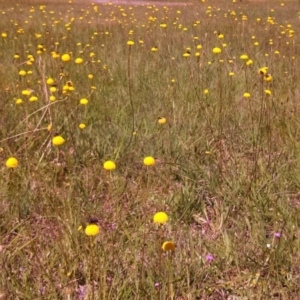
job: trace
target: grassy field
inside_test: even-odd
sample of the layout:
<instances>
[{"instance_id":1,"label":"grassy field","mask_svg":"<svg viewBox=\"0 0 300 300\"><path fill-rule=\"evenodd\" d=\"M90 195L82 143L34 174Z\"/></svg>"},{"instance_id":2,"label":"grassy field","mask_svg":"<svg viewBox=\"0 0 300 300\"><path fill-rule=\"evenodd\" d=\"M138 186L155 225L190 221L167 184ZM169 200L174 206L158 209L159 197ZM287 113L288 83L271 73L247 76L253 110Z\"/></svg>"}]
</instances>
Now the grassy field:
<instances>
[{"instance_id":1,"label":"grassy field","mask_svg":"<svg viewBox=\"0 0 300 300\"><path fill-rule=\"evenodd\" d=\"M43 299L120 299L196 300L299 299L300 267L300 191L300 76L299 1L197 1L190 5L142 5L118 3L96 4L86 1L14 1L0 0L0 259L0 299L26 300Z\"/></svg>"}]
</instances>

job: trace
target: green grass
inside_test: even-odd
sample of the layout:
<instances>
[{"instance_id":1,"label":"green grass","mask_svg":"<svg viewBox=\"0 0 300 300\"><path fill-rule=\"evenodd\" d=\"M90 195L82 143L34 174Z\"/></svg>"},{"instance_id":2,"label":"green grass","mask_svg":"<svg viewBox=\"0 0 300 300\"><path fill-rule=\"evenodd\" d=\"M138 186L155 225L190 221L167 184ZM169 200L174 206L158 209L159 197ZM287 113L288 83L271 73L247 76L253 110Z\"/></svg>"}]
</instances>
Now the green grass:
<instances>
[{"instance_id":1,"label":"green grass","mask_svg":"<svg viewBox=\"0 0 300 300\"><path fill-rule=\"evenodd\" d=\"M175 6L108 4L94 5L87 1L0 1L0 158L1 162L0 173L0 299L9 299L190 299L297 299L299 288L299 245L300 174L299 71L300 47L299 41L300 3L288 0L283 7L280 1L245 1L241 2L219 1L194 2L192 6ZM89 238L83 231L92 219L96 219L101 232L96 238ZM153 223L153 215L159 211L167 212L170 221L161 226ZM177 244L173 253L163 253L160 246L167 240ZM52 57L52 52L71 53L71 62ZM51 92L46 80L51 77L54 81L56 101L50 101ZM18 168L10 169L4 165L9 157L18 158ZM56 135L62 135L66 142L60 147L53 146L51 140ZM103 163L108 160L116 162L116 169L111 172L104 170ZM266 66L273 79L267 82L258 70ZM145 156L155 156L156 164L150 167L143 165ZM68 80L72 82L75 91L65 91ZM86 106L78 104L83 97L89 100ZM83 58L83 64L74 64L77 57ZM167 118L165 124L158 124L159 117ZM29 97L21 93L28 89L33 91ZM215 46L223 51L219 54L212 53ZM32 94L39 99L35 102L28 101ZM246 53L250 59L244 61L239 57ZM30 53L35 59L28 65ZM78 127L80 123L87 124L83 130ZM21 70L27 71L25 76L18 75ZM37 53L39 44L43 49L41 54ZM133 46L126 45L128 41L135 41ZM250 99L242 96L250 92ZM182 56L188 51L190 56Z\"/></svg>"}]
</instances>

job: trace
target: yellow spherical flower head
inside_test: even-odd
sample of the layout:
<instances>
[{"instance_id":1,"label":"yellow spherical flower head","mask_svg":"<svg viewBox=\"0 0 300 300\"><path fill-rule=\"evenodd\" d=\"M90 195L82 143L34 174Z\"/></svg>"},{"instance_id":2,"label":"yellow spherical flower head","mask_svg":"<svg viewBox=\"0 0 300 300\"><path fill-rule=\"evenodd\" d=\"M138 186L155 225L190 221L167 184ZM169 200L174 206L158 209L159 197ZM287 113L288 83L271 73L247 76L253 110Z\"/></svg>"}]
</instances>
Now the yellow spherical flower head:
<instances>
[{"instance_id":1,"label":"yellow spherical flower head","mask_svg":"<svg viewBox=\"0 0 300 300\"><path fill-rule=\"evenodd\" d=\"M174 243L171 241L165 241L162 245L162 250L165 251L174 251L175 249L175 243Z\"/></svg>"},{"instance_id":2,"label":"yellow spherical flower head","mask_svg":"<svg viewBox=\"0 0 300 300\"><path fill-rule=\"evenodd\" d=\"M271 81L273 78L271 74L265 74L264 76L264 80L267 81Z\"/></svg>"},{"instance_id":3,"label":"yellow spherical flower head","mask_svg":"<svg viewBox=\"0 0 300 300\"><path fill-rule=\"evenodd\" d=\"M80 104L83 105L87 105L89 101L87 100L89 99L84 98L82 99L80 99Z\"/></svg>"},{"instance_id":4,"label":"yellow spherical flower head","mask_svg":"<svg viewBox=\"0 0 300 300\"><path fill-rule=\"evenodd\" d=\"M56 98L54 95L51 95L49 98L50 101L53 102L57 99Z\"/></svg>"},{"instance_id":5,"label":"yellow spherical flower head","mask_svg":"<svg viewBox=\"0 0 300 300\"><path fill-rule=\"evenodd\" d=\"M31 96L29 99L30 102L34 102L38 101L38 98L35 96Z\"/></svg>"},{"instance_id":6,"label":"yellow spherical flower head","mask_svg":"<svg viewBox=\"0 0 300 300\"><path fill-rule=\"evenodd\" d=\"M165 124L167 122L166 118L162 117L159 117L158 119L158 123L161 124Z\"/></svg>"},{"instance_id":7,"label":"yellow spherical flower head","mask_svg":"<svg viewBox=\"0 0 300 300\"><path fill-rule=\"evenodd\" d=\"M18 165L19 164L17 159L15 157L11 157L7 159L6 162L6 167L9 168L16 168Z\"/></svg>"},{"instance_id":8,"label":"yellow spherical flower head","mask_svg":"<svg viewBox=\"0 0 300 300\"><path fill-rule=\"evenodd\" d=\"M54 84L54 80L50 77L48 79L47 77L46 83L49 85L53 85Z\"/></svg>"},{"instance_id":9,"label":"yellow spherical flower head","mask_svg":"<svg viewBox=\"0 0 300 300\"><path fill-rule=\"evenodd\" d=\"M268 67L263 67L259 69L258 72L258 73L262 75L266 75L267 71L268 71Z\"/></svg>"},{"instance_id":10,"label":"yellow spherical flower head","mask_svg":"<svg viewBox=\"0 0 300 300\"><path fill-rule=\"evenodd\" d=\"M80 129L83 129L87 126L83 123L80 123L79 126Z\"/></svg>"},{"instance_id":11,"label":"yellow spherical flower head","mask_svg":"<svg viewBox=\"0 0 300 300\"><path fill-rule=\"evenodd\" d=\"M100 230L99 226L95 224L90 224L86 226L85 230L85 234L88 236L95 236L99 234Z\"/></svg>"},{"instance_id":12,"label":"yellow spherical flower head","mask_svg":"<svg viewBox=\"0 0 300 300\"><path fill-rule=\"evenodd\" d=\"M149 166L151 166L155 165L155 159L153 157L149 156L145 157L143 161L144 165Z\"/></svg>"},{"instance_id":13,"label":"yellow spherical flower head","mask_svg":"<svg viewBox=\"0 0 300 300\"><path fill-rule=\"evenodd\" d=\"M20 76L26 76L27 72L24 70L20 70L19 73Z\"/></svg>"},{"instance_id":14,"label":"yellow spherical flower head","mask_svg":"<svg viewBox=\"0 0 300 300\"><path fill-rule=\"evenodd\" d=\"M105 161L103 165L103 168L108 171L111 171L116 169L116 164L112 161L108 160L110 161Z\"/></svg>"},{"instance_id":15,"label":"yellow spherical flower head","mask_svg":"<svg viewBox=\"0 0 300 300\"><path fill-rule=\"evenodd\" d=\"M162 224L166 223L169 219L168 215L164 212L158 212L154 214L153 219L154 223L161 224Z\"/></svg>"},{"instance_id":16,"label":"yellow spherical flower head","mask_svg":"<svg viewBox=\"0 0 300 300\"><path fill-rule=\"evenodd\" d=\"M58 135L54 137L53 136L52 143L54 146L60 146L64 144L65 142L65 140L62 136Z\"/></svg>"},{"instance_id":17,"label":"yellow spherical flower head","mask_svg":"<svg viewBox=\"0 0 300 300\"><path fill-rule=\"evenodd\" d=\"M71 60L71 56L68 54L63 54L61 57L61 59L62 61L67 62Z\"/></svg>"},{"instance_id":18,"label":"yellow spherical flower head","mask_svg":"<svg viewBox=\"0 0 300 300\"><path fill-rule=\"evenodd\" d=\"M272 93L270 90L266 89L265 92L265 94L269 95L269 97Z\"/></svg>"},{"instance_id":19,"label":"yellow spherical flower head","mask_svg":"<svg viewBox=\"0 0 300 300\"><path fill-rule=\"evenodd\" d=\"M130 41L127 41L127 45L132 46L134 45L134 42L132 40L128 40Z\"/></svg>"},{"instance_id":20,"label":"yellow spherical flower head","mask_svg":"<svg viewBox=\"0 0 300 300\"><path fill-rule=\"evenodd\" d=\"M214 47L216 48L212 48L214 49L212 50L214 54L220 54L221 53L221 49L217 47Z\"/></svg>"},{"instance_id":21,"label":"yellow spherical flower head","mask_svg":"<svg viewBox=\"0 0 300 300\"><path fill-rule=\"evenodd\" d=\"M244 54L240 56L240 59L244 60L248 60L248 55Z\"/></svg>"},{"instance_id":22,"label":"yellow spherical flower head","mask_svg":"<svg viewBox=\"0 0 300 300\"><path fill-rule=\"evenodd\" d=\"M251 94L250 96L250 93L247 93L247 92L243 94L244 98L250 98Z\"/></svg>"},{"instance_id":23,"label":"yellow spherical flower head","mask_svg":"<svg viewBox=\"0 0 300 300\"><path fill-rule=\"evenodd\" d=\"M81 58L76 58L75 61L76 64L82 64L83 63L83 59Z\"/></svg>"}]
</instances>

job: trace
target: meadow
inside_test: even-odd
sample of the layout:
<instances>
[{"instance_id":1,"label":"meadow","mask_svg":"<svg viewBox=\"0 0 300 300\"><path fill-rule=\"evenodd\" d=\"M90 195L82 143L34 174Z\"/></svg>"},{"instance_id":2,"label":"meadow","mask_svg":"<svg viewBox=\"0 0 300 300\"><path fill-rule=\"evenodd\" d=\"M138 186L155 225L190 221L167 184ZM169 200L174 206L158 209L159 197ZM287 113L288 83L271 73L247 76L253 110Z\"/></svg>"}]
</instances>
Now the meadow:
<instances>
[{"instance_id":1,"label":"meadow","mask_svg":"<svg viewBox=\"0 0 300 300\"><path fill-rule=\"evenodd\" d=\"M124 299L195 300L299 299L300 267L300 143L300 38L300 1L194 1L178 3L98 3L90 1L34 0L14 1L0 0L0 266L0 299L29 300L39 299L94 300Z\"/></svg>"}]
</instances>

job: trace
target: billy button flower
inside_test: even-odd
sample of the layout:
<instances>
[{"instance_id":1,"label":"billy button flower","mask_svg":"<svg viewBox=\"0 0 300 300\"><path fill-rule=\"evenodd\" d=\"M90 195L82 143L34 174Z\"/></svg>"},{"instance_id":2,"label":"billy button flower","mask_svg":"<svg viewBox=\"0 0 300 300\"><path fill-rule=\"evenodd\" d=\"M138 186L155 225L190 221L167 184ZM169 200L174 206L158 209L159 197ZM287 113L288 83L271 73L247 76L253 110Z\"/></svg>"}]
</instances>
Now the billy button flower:
<instances>
[{"instance_id":1,"label":"billy button flower","mask_svg":"<svg viewBox=\"0 0 300 300\"><path fill-rule=\"evenodd\" d=\"M83 98L81 99L80 100L80 104L83 105L87 105L89 101L87 100L89 99Z\"/></svg>"},{"instance_id":2,"label":"billy button flower","mask_svg":"<svg viewBox=\"0 0 300 300\"><path fill-rule=\"evenodd\" d=\"M60 146L64 144L65 143L65 139L61 136L59 135L55 135L57 136L54 136L52 140L52 144L55 146Z\"/></svg>"},{"instance_id":3,"label":"billy button flower","mask_svg":"<svg viewBox=\"0 0 300 300\"><path fill-rule=\"evenodd\" d=\"M19 73L20 76L26 76L27 72L24 70L20 70Z\"/></svg>"},{"instance_id":4,"label":"billy button flower","mask_svg":"<svg viewBox=\"0 0 300 300\"><path fill-rule=\"evenodd\" d=\"M31 96L29 99L30 102L36 102L38 99L38 97L36 96Z\"/></svg>"},{"instance_id":5,"label":"billy button flower","mask_svg":"<svg viewBox=\"0 0 300 300\"><path fill-rule=\"evenodd\" d=\"M83 63L83 59L81 58L76 58L75 61L76 64L82 64Z\"/></svg>"},{"instance_id":6,"label":"billy button flower","mask_svg":"<svg viewBox=\"0 0 300 300\"><path fill-rule=\"evenodd\" d=\"M107 161L105 161L103 165L103 168L108 171L111 171L116 169L116 165L113 161L109 160Z\"/></svg>"},{"instance_id":7,"label":"billy button flower","mask_svg":"<svg viewBox=\"0 0 300 300\"><path fill-rule=\"evenodd\" d=\"M47 77L46 83L49 85L53 85L54 84L54 80L50 77L48 79Z\"/></svg>"},{"instance_id":8,"label":"billy button flower","mask_svg":"<svg viewBox=\"0 0 300 300\"><path fill-rule=\"evenodd\" d=\"M187 52L183 53L183 57L190 57L190 50L186 50L186 51Z\"/></svg>"},{"instance_id":9,"label":"billy button flower","mask_svg":"<svg viewBox=\"0 0 300 300\"><path fill-rule=\"evenodd\" d=\"M174 251L175 249L175 243L171 241L165 241L162 245L162 247L161 247L163 251Z\"/></svg>"},{"instance_id":10,"label":"billy button flower","mask_svg":"<svg viewBox=\"0 0 300 300\"><path fill-rule=\"evenodd\" d=\"M266 95L270 96L272 93L270 90L266 89L265 92Z\"/></svg>"},{"instance_id":11,"label":"billy button flower","mask_svg":"<svg viewBox=\"0 0 300 300\"><path fill-rule=\"evenodd\" d=\"M264 76L264 80L268 82L269 80L270 82L273 78L271 74L265 74Z\"/></svg>"},{"instance_id":12,"label":"billy button flower","mask_svg":"<svg viewBox=\"0 0 300 300\"><path fill-rule=\"evenodd\" d=\"M61 60L64 62L67 62L71 60L71 56L68 54L64 54L61 56Z\"/></svg>"},{"instance_id":13,"label":"billy button flower","mask_svg":"<svg viewBox=\"0 0 300 300\"><path fill-rule=\"evenodd\" d=\"M162 211L155 213L153 217L153 222L157 224L166 224L164 223L168 222L169 218L167 214L164 212L160 212Z\"/></svg>"},{"instance_id":14,"label":"billy button flower","mask_svg":"<svg viewBox=\"0 0 300 300\"><path fill-rule=\"evenodd\" d=\"M53 93L57 91L57 86L56 85L52 85L49 89L51 93Z\"/></svg>"},{"instance_id":15,"label":"billy button flower","mask_svg":"<svg viewBox=\"0 0 300 300\"><path fill-rule=\"evenodd\" d=\"M216 48L213 48L212 52L215 54L220 54L221 53L221 49L218 47L214 47Z\"/></svg>"},{"instance_id":16,"label":"billy button flower","mask_svg":"<svg viewBox=\"0 0 300 300\"><path fill-rule=\"evenodd\" d=\"M145 157L143 161L144 165L149 166L151 166L155 165L155 159L153 157L149 156Z\"/></svg>"},{"instance_id":17,"label":"billy button flower","mask_svg":"<svg viewBox=\"0 0 300 300\"><path fill-rule=\"evenodd\" d=\"M87 225L85 229L85 234L88 236L95 236L99 234L100 230L99 226L96 224L92 223L92 224Z\"/></svg>"},{"instance_id":18,"label":"billy button flower","mask_svg":"<svg viewBox=\"0 0 300 300\"><path fill-rule=\"evenodd\" d=\"M161 124L165 124L167 122L166 118L162 117L159 117L158 119L158 123Z\"/></svg>"},{"instance_id":19,"label":"billy button flower","mask_svg":"<svg viewBox=\"0 0 300 300\"><path fill-rule=\"evenodd\" d=\"M18 167L19 162L18 161L15 157L11 157L7 159L6 162L6 167L9 168L14 168Z\"/></svg>"},{"instance_id":20,"label":"billy button flower","mask_svg":"<svg viewBox=\"0 0 300 300\"><path fill-rule=\"evenodd\" d=\"M247 92L243 94L243 97L246 98L250 98L251 96L251 94Z\"/></svg>"},{"instance_id":21,"label":"billy button flower","mask_svg":"<svg viewBox=\"0 0 300 300\"><path fill-rule=\"evenodd\" d=\"M244 60L248 60L248 55L244 54L240 56L240 59Z\"/></svg>"},{"instance_id":22,"label":"billy button flower","mask_svg":"<svg viewBox=\"0 0 300 300\"><path fill-rule=\"evenodd\" d=\"M267 73L268 67L263 67L259 69L258 72L260 75L266 75Z\"/></svg>"}]
</instances>

